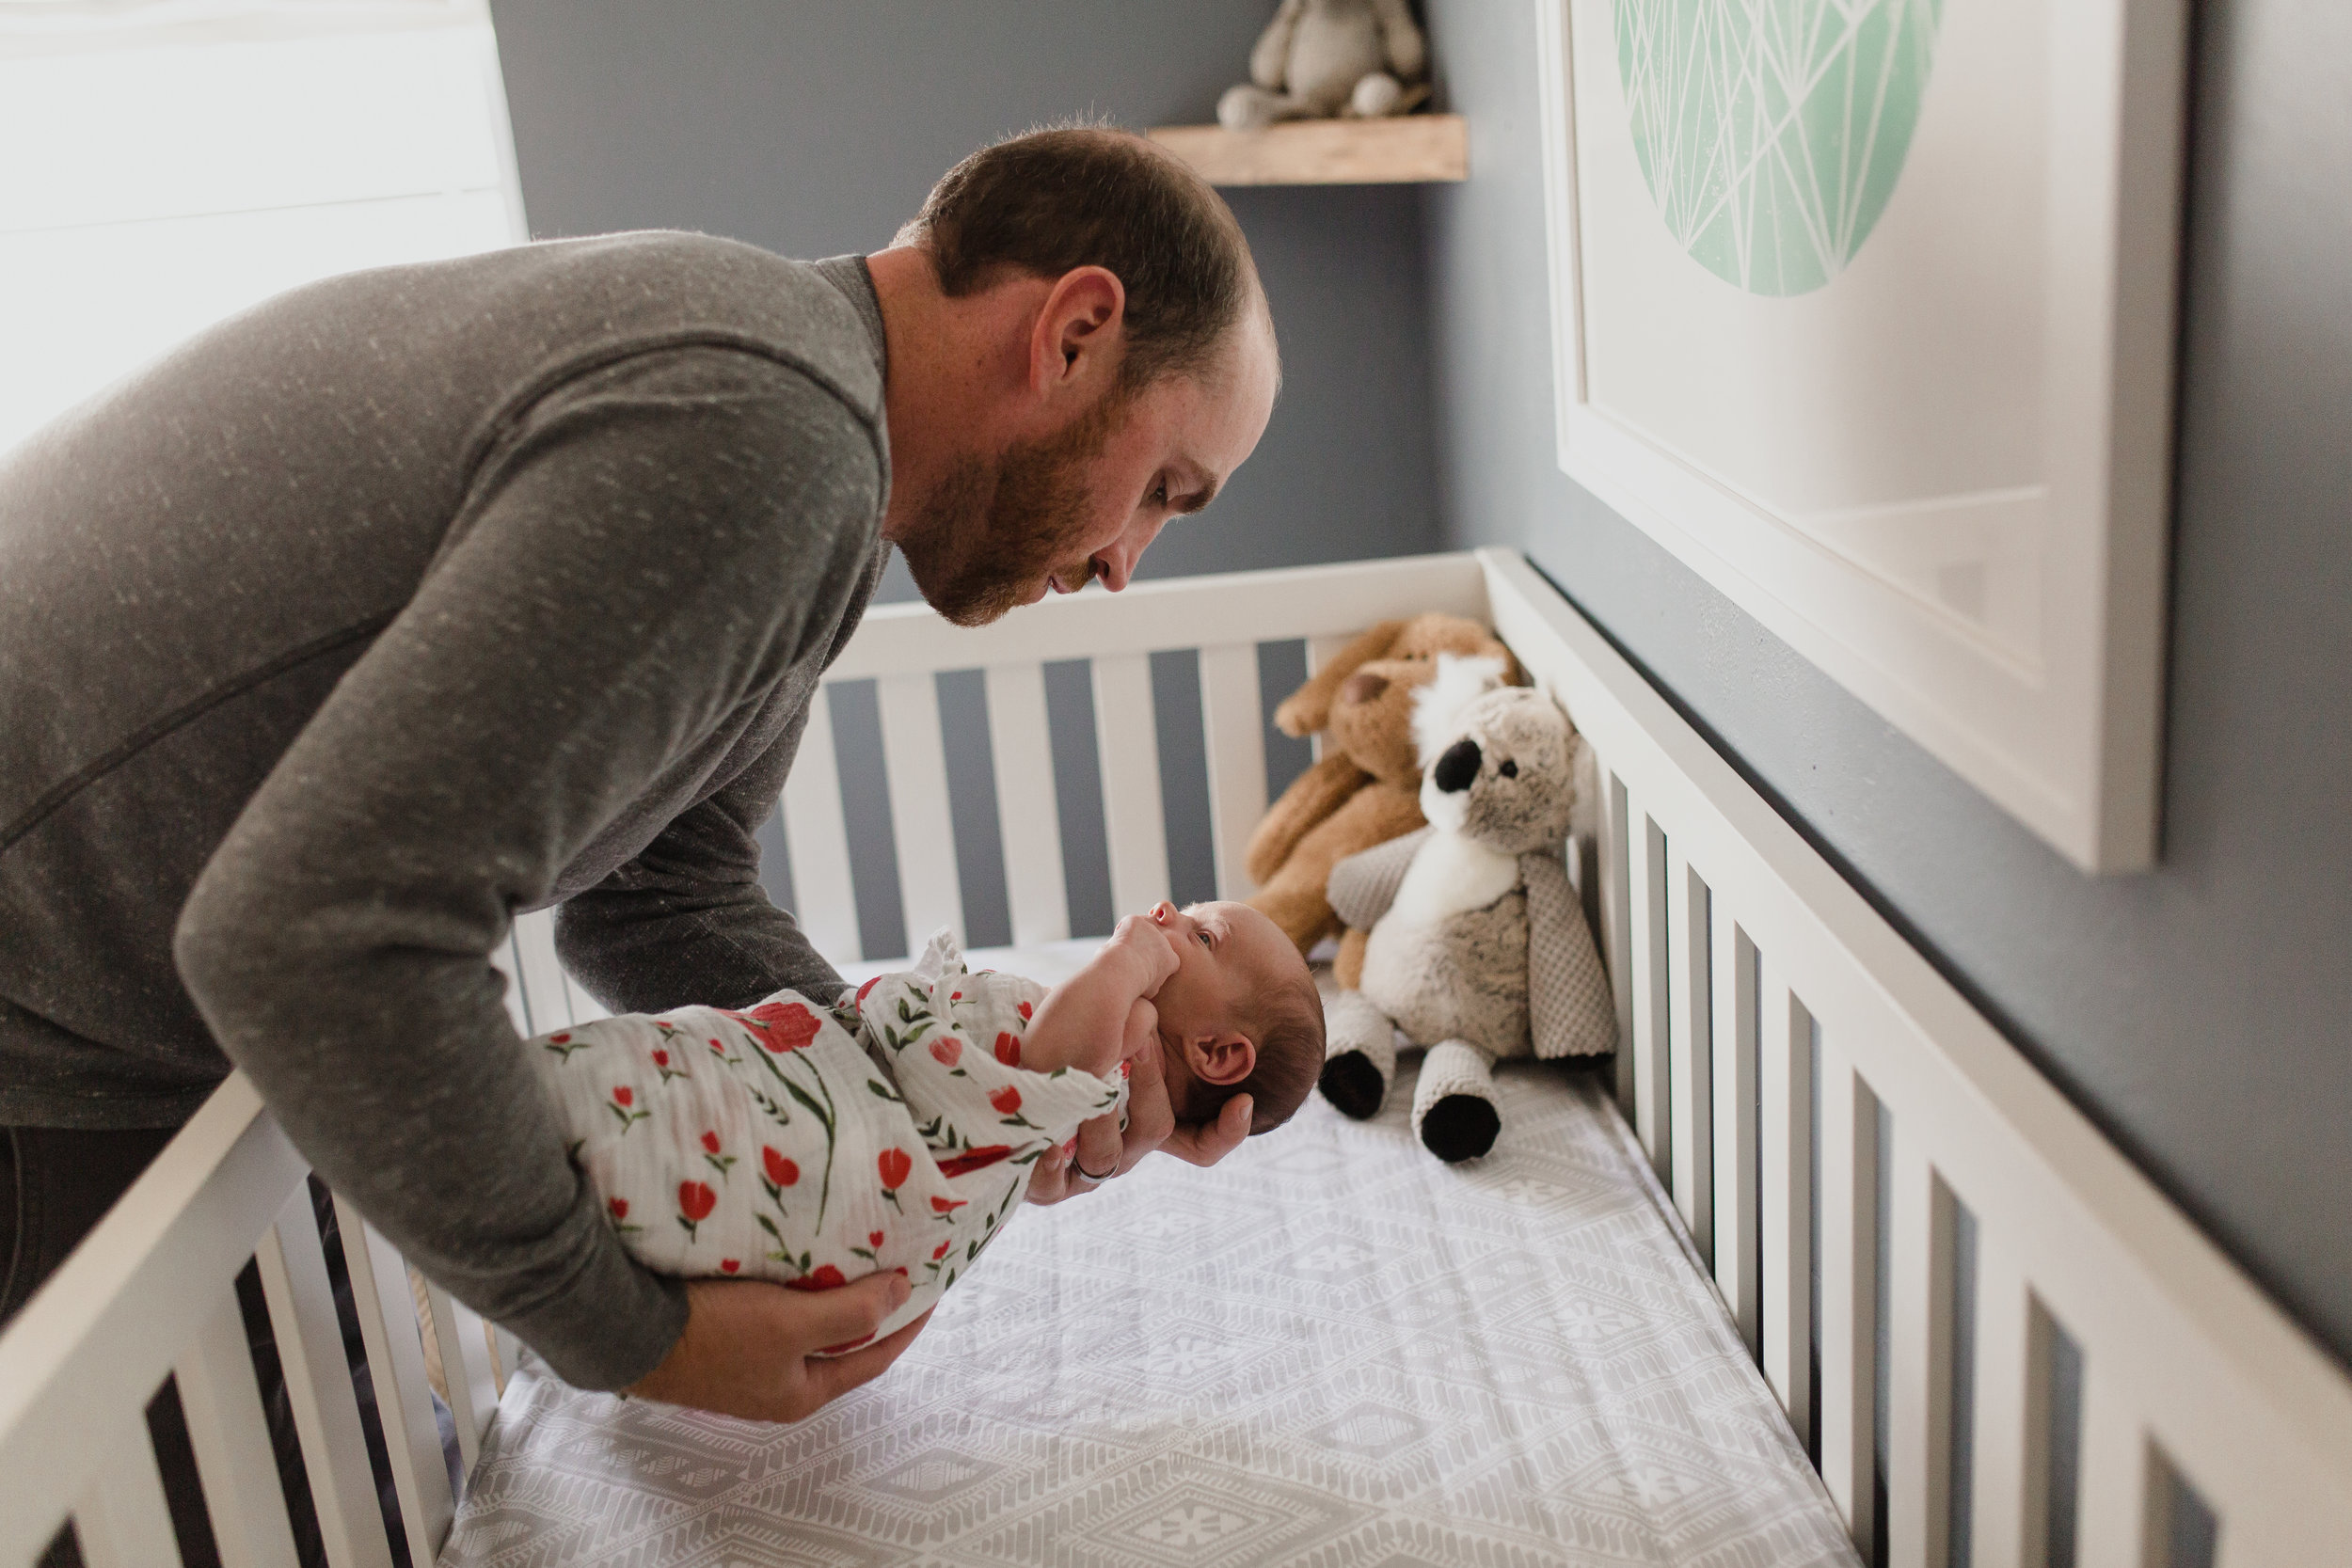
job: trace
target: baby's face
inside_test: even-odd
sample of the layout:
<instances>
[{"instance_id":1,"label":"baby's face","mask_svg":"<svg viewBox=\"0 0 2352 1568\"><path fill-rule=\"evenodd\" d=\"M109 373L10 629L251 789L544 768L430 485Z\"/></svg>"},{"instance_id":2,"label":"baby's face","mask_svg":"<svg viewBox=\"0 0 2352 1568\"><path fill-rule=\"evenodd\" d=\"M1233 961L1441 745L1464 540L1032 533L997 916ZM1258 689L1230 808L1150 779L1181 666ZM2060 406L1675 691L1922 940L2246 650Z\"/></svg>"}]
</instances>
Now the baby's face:
<instances>
[{"instance_id":1,"label":"baby's face","mask_svg":"<svg viewBox=\"0 0 2352 1568\"><path fill-rule=\"evenodd\" d=\"M1163 1037L1177 1041L1227 1035L1243 1027L1242 1021L1263 1013L1263 997L1270 991L1297 982L1308 971L1295 947L1268 916L1245 904L1216 900L1180 910L1163 901L1146 916L1171 939L1180 967L1152 998Z\"/></svg>"}]
</instances>

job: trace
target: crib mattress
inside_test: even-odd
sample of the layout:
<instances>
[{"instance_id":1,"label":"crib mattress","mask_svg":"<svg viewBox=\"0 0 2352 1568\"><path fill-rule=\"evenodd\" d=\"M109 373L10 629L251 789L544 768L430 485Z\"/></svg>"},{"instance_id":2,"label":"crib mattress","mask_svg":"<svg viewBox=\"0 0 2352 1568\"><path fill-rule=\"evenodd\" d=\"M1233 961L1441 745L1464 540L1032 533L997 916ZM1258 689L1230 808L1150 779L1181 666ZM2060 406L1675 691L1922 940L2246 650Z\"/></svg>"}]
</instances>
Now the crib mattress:
<instances>
[{"instance_id":1,"label":"crib mattress","mask_svg":"<svg viewBox=\"0 0 2352 1568\"><path fill-rule=\"evenodd\" d=\"M1158 1158L1091 1196L1019 1216L890 1372L796 1427L753 1424L568 1388L527 1358L508 1386L442 1560L469 1568L617 1561L661 1568L801 1565L1134 1564L1403 1568L1408 1564L1854 1564L1833 1506L1669 1215L1661 1191L1593 1076L1529 1063L1499 1074L1504 1131L1492 1155L1451 1169L1421 1151L1407 1128L1409 1069L1378 1118L1357 1124L1314 1098L1289 1127L1203 1171ZM1053 981L1093 946L1084 943L972 958Z\"/></svg>"}]
</instances>

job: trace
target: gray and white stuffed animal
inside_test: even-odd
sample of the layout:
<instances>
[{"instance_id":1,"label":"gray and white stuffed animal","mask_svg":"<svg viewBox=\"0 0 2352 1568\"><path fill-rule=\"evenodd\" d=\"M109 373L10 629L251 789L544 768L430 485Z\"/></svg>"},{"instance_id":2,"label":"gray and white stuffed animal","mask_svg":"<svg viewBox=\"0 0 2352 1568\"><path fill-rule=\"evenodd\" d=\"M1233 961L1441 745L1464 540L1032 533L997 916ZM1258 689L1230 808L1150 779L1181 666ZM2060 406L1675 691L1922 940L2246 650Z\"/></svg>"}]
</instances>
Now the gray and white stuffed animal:
<instances>
[{"instance_id":1,"label":"gray and white stuffed animal","mask_svg":"<svg viewBox=\"0 0 2352 1568\"><path fill-rule=\"evenodd\" d=\"M1251 84L1231 87L1218 102L1217 119L1229 130L1257 129L1285 119L1343 116L1372 118L1406 112L1427 96L1425 40L1405 0L1282 0L1277 14L1250 53Z\"/></svg>"},{"instance_id":2,"label":"gray and white stuffed animal","mask_svg":"<svg viewBox=\"0 0 2352 1568\"><path fill-rule=\"evenodd\" d=\"M1533 689L1504 687L1500 660L1440 656L1438 674L1416 698L1415 731L1425 769L1420 800L1430 827L1340 862L1328 879L1330 904L1350 925L1369 929L1360 990L1340 992L1327 1007L1327 1059L1319 1086L1339 1110L1360 1118L1377 1112L1395 1070L1394 1030L1427 1050L1414 1099L1411 1125L1424 1147L1450 1163L1489 1151L1501 1129L1490 1069L1498 1059L1598 1054L1616 1048L1616 1024L1609 983L1563 858L1576 791L1574 727L1552 700Z\"/></svg>"}]
</instances>

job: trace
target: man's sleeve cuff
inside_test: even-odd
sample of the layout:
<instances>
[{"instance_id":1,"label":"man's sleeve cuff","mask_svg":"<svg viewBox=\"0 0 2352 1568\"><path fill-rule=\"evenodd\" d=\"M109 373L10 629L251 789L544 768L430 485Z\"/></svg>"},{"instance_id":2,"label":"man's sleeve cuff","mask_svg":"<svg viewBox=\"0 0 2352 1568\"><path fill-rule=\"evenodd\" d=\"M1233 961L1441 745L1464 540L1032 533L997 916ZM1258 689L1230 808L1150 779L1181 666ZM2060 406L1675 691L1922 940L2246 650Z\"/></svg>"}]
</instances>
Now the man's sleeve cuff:
<instances>
[{"instance_id":1,"label":"man's sleeve cuff","mask_svg":"<svg viewBox=\"0 0 2352 1568\"><path fill-rule=\"evenodd\" d=\"M597 1249L583 1271L560 1296L504 1323L564 1381L581 1389L602 1391L627 1388L652 1371L677 1342L689 1315L684 1281L653 1273L636 1262L617 1243Z\"/></svg>"}]
</instances>

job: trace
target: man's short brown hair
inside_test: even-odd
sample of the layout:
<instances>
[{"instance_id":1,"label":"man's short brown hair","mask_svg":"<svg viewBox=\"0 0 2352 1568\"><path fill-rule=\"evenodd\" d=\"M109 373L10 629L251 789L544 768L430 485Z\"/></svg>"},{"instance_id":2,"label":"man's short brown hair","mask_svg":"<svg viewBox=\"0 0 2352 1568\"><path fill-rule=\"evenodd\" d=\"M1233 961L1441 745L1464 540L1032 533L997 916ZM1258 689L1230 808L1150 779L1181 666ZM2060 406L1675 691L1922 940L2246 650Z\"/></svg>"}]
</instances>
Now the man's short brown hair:
<instances>
[{"instance_id":1,"label":"man's short brown hair","mask_svg":"<svg viewBox=\"0 0 2352 1568\"><path fill-rule=\"evenodd\" d=\"M1255 296L1254 270L1246 239L1226 202L1190 168L1140 135L1105 125L1064 123L1009 138L966 157L942 178L896 241L927 250L948 297L961 297L993 285L1006 267L1054 279L1079 266L1100 265L1118 277L1124 291L1125 352L1119 381L1130 392L1169 374L1199 376Z\"/></svg>"}]
</instances>

